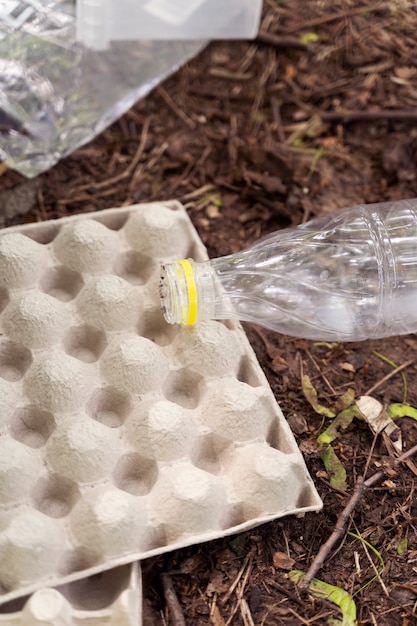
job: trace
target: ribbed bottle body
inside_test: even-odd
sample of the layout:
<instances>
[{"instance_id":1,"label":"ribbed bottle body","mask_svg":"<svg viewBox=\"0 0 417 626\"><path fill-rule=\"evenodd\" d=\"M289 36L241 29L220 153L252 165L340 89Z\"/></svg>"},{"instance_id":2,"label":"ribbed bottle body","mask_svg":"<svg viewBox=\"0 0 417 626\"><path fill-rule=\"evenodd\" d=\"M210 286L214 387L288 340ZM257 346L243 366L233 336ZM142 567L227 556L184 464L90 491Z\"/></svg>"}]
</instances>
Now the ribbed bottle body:
<instances>
[{"instance_id":1,"label":"ribbed bottle body","mask_svg":"<svg viewBox=\"0 0 417 626\"><path fill-rule=\"evenodd\" d=\"M253 322L284 334L316 340L341 341L356 341L412 332L417 332L417 200L353 207L316 219L294 228L281 230L265 237L241 252L212 260L204 265L204 284L199 282L199 263L195 264L196 287L199 299L198 319L211 318L223 319L235 316L242 320Z\"/></svg>"},{"instance_id":2,"label":"ribbed bottle body","mask_svg":"<svg viewBox=\"0 0 417 626\"><path fill-rule=\"evenodd\" d=\"M386 203L351 208L332 215L314 220L296 228L278 231L260 240L248 249L236 254L214 260L210 263L240 320L252 321L285 334L318 340L354 341L417 331L417 201L403 201L396 203Z\"/></svg>"}]
</instances>

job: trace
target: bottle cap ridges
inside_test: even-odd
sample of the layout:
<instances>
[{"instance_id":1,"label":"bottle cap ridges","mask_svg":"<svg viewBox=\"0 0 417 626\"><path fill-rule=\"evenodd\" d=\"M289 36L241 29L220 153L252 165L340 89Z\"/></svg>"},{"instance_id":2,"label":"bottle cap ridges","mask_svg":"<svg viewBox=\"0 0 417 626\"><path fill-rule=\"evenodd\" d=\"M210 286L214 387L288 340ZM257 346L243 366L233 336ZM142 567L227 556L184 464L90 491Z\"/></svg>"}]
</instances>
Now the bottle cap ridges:
<instances>
[{"instance_id":1,"label":"bottle cap ridges","mask_svg":"<svg viewBox=\"0 0 417 626\"><path fill-rule=\"evenodd\" d=\"M234 533L282 515L321 508L321 503L293 437L239 323L211 321L187 329L167 325L160 310L157 286L160 261L190 256L205 261L206 252L182 206L175 202L115 209L0 231L0 604L47 587L54 587L179 547ZM57 612L70 610L65 600L48 590ZM25 607L35 621L37 595Z\"/></svg>"}]
</instances>

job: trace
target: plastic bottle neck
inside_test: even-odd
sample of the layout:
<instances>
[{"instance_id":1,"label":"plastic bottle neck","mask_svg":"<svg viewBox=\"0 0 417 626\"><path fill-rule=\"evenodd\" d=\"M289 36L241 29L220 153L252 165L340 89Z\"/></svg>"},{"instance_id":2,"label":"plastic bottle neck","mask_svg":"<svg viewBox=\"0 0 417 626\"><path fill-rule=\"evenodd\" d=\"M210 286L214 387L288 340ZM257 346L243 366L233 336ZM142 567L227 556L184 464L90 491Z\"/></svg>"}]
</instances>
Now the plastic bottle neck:
<instances>
[{"instance_id":1,"label":"plastic bottle neck","mask_svg":"<svg viewBox=\"0 0 417 626\"><path fill-rule=\"evenodd\" d=\"M184 259L172 263L168 263L162 266L162 270L160 286L160 293L164 317L169 324L177 323L188 326L202 320L226 318L236 315L210 261L197 263L191 259Z\"/></svg>"}]
</instances>

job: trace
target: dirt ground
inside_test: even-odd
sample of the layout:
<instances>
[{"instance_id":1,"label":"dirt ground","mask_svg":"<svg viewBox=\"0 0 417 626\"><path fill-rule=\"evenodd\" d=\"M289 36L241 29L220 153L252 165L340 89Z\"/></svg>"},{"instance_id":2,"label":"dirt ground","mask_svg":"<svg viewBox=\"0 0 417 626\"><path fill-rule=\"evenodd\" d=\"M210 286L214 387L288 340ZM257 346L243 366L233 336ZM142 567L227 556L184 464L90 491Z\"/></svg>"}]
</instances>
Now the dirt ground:
<instances>
[{"instance_id":1,"label":"dirt ground","mask_svg":"<svg viewBox=\"0 0 417 626\"><path fill-rule=\"evenodd\" d=\"M415 53L417 14L414 0L364 2L360 0L266 0L260 34L256 41L215 42L142 101L104 133L38 178L33 208L12 223L43 220L76 213L153 200L179 199L186 207L211 257L235 252L264 234L354 204L417 197L417 63ZM346 487L334 489L316 438L332 421L317 412L302 391L302 374L308 375L318 394L319 403L337 412L341 397L350 387L356 398L368 393L386 405L405 402L417 408L417 338L413 335L360 343L330 345L289 338L248 325L244 326L279 403L294 432L325 506L321 512L269 523L244 534L185 549L144 562L145 625L197 626L327 624L330 617L340 618L340 611L328 598L320 599L300 590L287 576L291 567L305 571L334 529L337 517L352 496L356 480L365 473L366 478L393 460L393 447L384 437L375 439L368 425L356 417L331 445L346 470ZM331 549L316 577L354 595L358 625L417 625L417 538L416 467L411 463L398 466L365 492L348 521L348 534ZM417 443L417 422L408 416L395 421L401 429L404 451ZM0 196L29 185L20 175L6 170L0 178ZM172 583L178 607L166 589Z\"/></svg>"}]
</instances>

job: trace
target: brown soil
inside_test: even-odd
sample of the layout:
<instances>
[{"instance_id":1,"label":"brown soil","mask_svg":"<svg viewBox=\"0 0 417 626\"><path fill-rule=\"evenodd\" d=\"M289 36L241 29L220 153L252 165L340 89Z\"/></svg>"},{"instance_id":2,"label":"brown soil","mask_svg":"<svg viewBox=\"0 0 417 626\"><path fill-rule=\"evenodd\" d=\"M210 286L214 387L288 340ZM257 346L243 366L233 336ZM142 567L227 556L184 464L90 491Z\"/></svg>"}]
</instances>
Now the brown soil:
<instances>
[{"instance_id":1,"label":"brown soil","mask_svg":"<svg viewBox=\"0 0 417 626\"><path fill-rule=\"evenodd\" d=\"M211 257L236 251L266 233L353 204L417 197L417 131L416 127L417 67L415 52L417 13L413 0L367 3L361 0L320 1L266 0L260 37L256 41L215 42L101 135L37 179L36 200L30 212L5 224L43 220L64 215L153 200L178 199L185 205ZM314 411L302 393L301 372L310 376L322 405L337 409L337 400L350 387L357 398L380 383L371 394L385 404L404 401L404 376L408 387L406 402L417 407L416 337L412 336L331 346L286 337L247 325L248 335L280 405L290 423L324 503L323 511L269 523L242 535L184 549L144 563L145 625L271 625L326 624L329 617L341 617L333 603L302 592L287 578L287 566L306 570L335 525L336 518L351 496L357 477L377 471L394 453L382 437L375 440L367 424L356 419L333 444L347 472L347 491L332 489L321 459L316 436L331 422ZM349 529L373 547L349 535L331 551L317 577L355 595L359 625L417 625L417 506L415 497L416 467L404 464L366 492L349 520ZM417 442L417 423L408 417L399 420L405 451ZM0 176L0 192L20 190L30 183L12 171ZM180 607L166 601L162 581L172 583ZM401 372L384 379L395 368L378 354L399 366L411 362ZM130 167L142 138L143 149L136 167ZM386 566L381 576L374 578L381 566L376 550ZM285 553L294 560L286 565L278 553Z\"/></svg>"}]
</instances>

